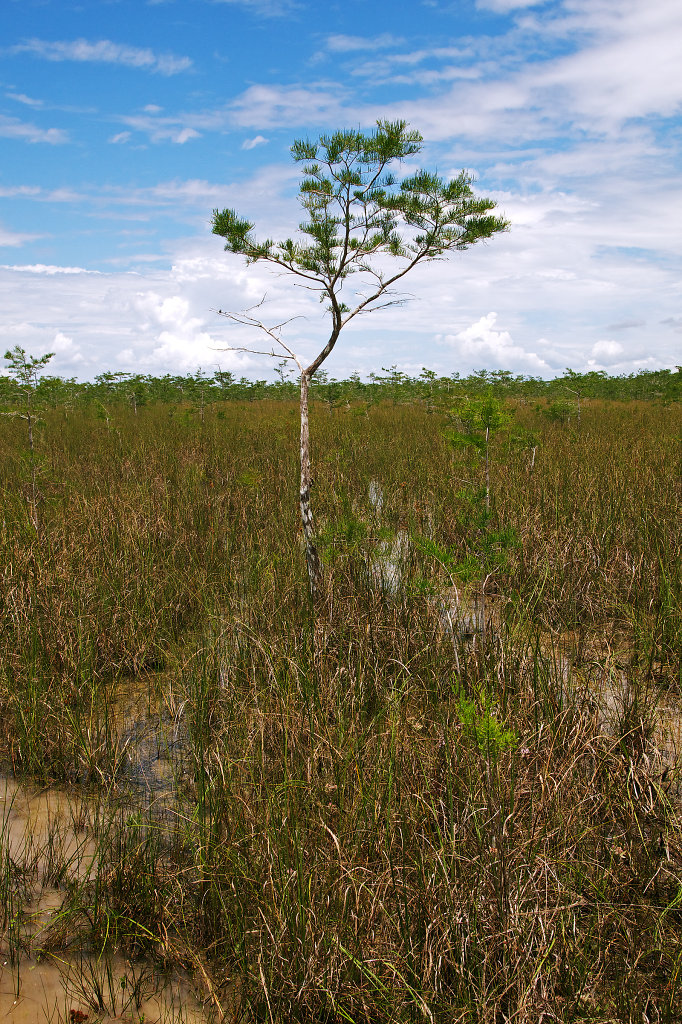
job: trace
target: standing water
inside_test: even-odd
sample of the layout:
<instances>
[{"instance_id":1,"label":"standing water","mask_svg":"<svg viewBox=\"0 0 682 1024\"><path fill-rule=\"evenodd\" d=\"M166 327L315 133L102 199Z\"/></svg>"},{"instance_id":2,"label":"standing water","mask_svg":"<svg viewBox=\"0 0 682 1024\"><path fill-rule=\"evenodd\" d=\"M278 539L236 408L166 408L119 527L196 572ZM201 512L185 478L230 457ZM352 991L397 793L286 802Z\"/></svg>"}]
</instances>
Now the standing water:
<instances>
[{"instance_id":1,"label":"standing water","mask_svg":"<svg viewBox=\"0 0 682 1024\"><path fill-rule=\"evenodd\" d=\"M147 695L128 691L113 708L117 723L116 747L117 777L110 799L73 788L52 786L40 788L8 778L0 778L0 880L4 918L0 941L0 1017L29 1024L43 1019L60 1024L73 1021L185 1022L199 1024L208 1018L186 975L161 973L151 959L124 957L103 940L96 949L88 931L89 906L113 869L103 859L110 836L122 817L122 795L131 813L131 829L136 808L143 809L143 816L172 830L174 775L186 749L186 732L181 714L150 714Z\"/></svg>"}]
</instances>

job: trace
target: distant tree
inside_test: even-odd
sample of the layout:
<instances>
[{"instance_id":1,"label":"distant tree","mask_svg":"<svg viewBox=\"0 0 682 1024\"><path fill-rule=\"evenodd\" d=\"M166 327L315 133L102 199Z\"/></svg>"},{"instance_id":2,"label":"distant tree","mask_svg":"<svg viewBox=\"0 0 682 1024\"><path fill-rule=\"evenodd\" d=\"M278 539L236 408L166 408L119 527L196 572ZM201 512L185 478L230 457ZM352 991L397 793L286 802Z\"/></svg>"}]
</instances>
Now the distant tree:
<instances>
[{"instance_id":1,"label":"distant tree","mask_svg":"<svg viewBox=\"0 0 682 1024\"><path fill-rule=\"evenodd\" d=\"M10 414L18 417L26 421L29 452L29 460L31 483L31 514L34 527L39 530L37 484L37 463L34 430L36 420L35 407L35 397L40 377L44 369L53 357L55 353L47 353L41 357L29 356L21 346L17 345L12 350L5 351L4 358L8 365L8 371L16 382L17 390L23 409Z\"/></svg>"},{"instance_id":2,"label":"distant tree","mask_svg":"<svg viewBox=\"0 0 682 1024\"><path fill-rule=\"evenodd\" d=\"M302 240L258 241L252 234L254 225L233 210L213 211L212 232L225 238L225 250L246 258L247 263L266 262L292 274L301 285L319 294L330 318L329 336L312 362L296 355L281 339L282 323L270 328L251 309L241 313L218 310L234 322L264 331L274 346L267 354L293 361L300 373L300 508L310 586L313 599L321 592L322 570L316 544L310 497L311 473L308 402L310 380L333 350L342 330L356 317L397 301L389 298L393 286L418 265L437 259L454 250L464 250L508 227L506 219L493 215L494 201L474 195L471 176L464 172L449 182L424 169L398 181L388 166L420 152L422 136L402 121L378 121L374 131L341 130L312 141L296 140L291 149L293 160L304 164L298 196L308 218L299 227Z\"/></svg>"},{"instance_id":3,"label":"distant tree","mask_svg":"<svg viewBox=\"0 0 682 1024\"><path fill-rule=\"evenodd\" d=\"M234 375L228 371L219 370L214 373L214 380L216 384L222 391L227 392L231 388L235 381Z\"/></svg>"},{"instance_id":4,"label":"distant tree","mask_svg":"<svg viewBox=\"0 0 682 1024\"><path fill-rule=\"evenodd\" d=\"M34 395L36 400L54 409L61 407L66 412L80 392L81 387L75 378L62 379L56 376L43 376L36 384Z\"/></svg>"}]
</instances>

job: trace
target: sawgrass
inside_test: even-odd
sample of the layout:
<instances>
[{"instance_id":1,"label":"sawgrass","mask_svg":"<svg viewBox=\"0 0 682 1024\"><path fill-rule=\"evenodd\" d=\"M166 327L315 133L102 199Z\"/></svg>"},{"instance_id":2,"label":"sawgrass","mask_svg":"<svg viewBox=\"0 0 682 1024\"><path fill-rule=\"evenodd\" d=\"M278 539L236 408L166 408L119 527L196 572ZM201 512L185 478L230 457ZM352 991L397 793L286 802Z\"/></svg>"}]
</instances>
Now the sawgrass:
<instances>
[{"instance_id":1,"label":"sawgrass","mask_svg":"<svg viewBox=\"0 0 682 1024\"><path fill-rule=\"evenodd\" d=\"M23 468L21 432L11 422L0 443L0 483L5 508L0 542L0 751L7 769L45 782L66 781L94 794L87 830L96 850L88 873L52 870L65 894L53 943L83 950L115 949L192 971L213 1015L253 1021L604 1021L678 1021L682 871L676 752L661 732L659 706L679 697L682 606L680 531L681 409L646 403L583 402L579 429L526 404L513 408L516 423L537 438L535 454L501 434L490 451L490 519L472 516L470 496L483 482L475 459L445 443L443 416L406 405L313 410L314 501L326 574L326 601L311 608L297 521L297 416L294 404L263 402L212 405L202 418L162 405L112 411L108 423L78 411L49 413L37 443L39 532ZM141 798L131 789L119 695L143 684L151 715L166 715L181 738L169 799ZM476 564L491 534L514 537L486 571L487 630L457 628L477 587L457 573ZM0 900L8 929L22 893L7 868L0 872Z\"/></svg>"}]
</instances>

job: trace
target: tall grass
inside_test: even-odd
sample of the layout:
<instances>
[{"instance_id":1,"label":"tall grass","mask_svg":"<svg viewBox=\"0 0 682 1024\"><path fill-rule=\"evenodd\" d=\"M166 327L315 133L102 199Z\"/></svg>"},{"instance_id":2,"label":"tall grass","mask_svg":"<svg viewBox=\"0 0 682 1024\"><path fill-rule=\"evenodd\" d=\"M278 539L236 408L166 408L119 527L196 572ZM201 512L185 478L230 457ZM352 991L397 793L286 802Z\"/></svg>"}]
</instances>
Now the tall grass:
<instances>
[{"instance_id":1,"label":"tall grass","mask_svg":"<svg viewBox=\"0 0 682 1024\"><path fill-rule=\"evenodd\" d=\"M9 430L0 444L0 484L5 502L0 561L4 613L0 627L0 749L8 767L41 778L107 787L88 828L97 849L86 877L65 873L61 941L76 933L88 948L114 947L192 970L214 1014L255 1021L628 1021L679 1020L681 843L676 792L678 767L657 726L657 703L679 696L682 637L679 407L583 402L580 426L549 421L540 410L520 404L515 417L539 438L535 460L520 446L497 441L491 460L491 525L516 535L488 584L495 612L490 629L472 636L444 629L441 607L453 574L425 543L403 544L397 587L382 588L373 567L379 545L402 532L449 549L454 564L476 548L461 491L479 485L474 466L444 442L442 416L404 405L314 413L315 501L330 592L321 613L309 605L296 508L297 410L281 402L215 405L200 419L162 406L113 411L108 425L77 412L49 417L42 436L41 537L31 531L25 494L17 484L19 439ZM149 687L149 706L188 738L175 770L173 803L139 805L127 784L118 697L134 675Z\"/></svg>"}]
</instances>

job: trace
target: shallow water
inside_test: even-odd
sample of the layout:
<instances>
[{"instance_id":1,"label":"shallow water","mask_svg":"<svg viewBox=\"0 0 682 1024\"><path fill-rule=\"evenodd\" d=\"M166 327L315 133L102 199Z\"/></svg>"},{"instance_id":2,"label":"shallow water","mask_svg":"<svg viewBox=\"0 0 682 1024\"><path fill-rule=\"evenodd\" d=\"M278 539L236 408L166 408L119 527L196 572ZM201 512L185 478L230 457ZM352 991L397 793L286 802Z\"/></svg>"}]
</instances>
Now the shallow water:
<instances>
[{"instance_id":1,"label":"shallow water","mask_svg":"<svg viewBox=\"0 0 682 1024\"><path fill-rule=\"evenodd\" d=\"M187 978L161 978L145 960L132 964L116 956L99 957L69 950L68 926L63 912L69 885L84 883L97 872L97 846L92 827L109 814L103 796L74 787L39 787L11 778L0 778L0 879L7 911L0 937L0 1017L27 1024L43 1020L62 1024L73 1020L108 1021L184 1021L198 1024L207 1018ZM118 796L134 807L145 807L155 813L171 814L174 803L174 774L186 745L183 718L154 710L145 687L122 693L114 707L119 753L115 787Z\"/></svg>"},{"instance_id":2,"label":"shallow water","mask_svg":"<svg viewBox=\"0 0 682 1024\"><path fill-rule=\"evenodd\" d=\"M119 958L112 958L108 962L111 971L109 984L104 966L93 960L71 966L57 960L26 960L21 966L19 973L7 963L0 966L0 1016L20 1024L36 1024L40 1021L68 1024L71 1020L87 1020L104 1024L115 1021L178 1024L205 1024L206 1015L184 979L162 983L150 977L150 987L159 986L156 991L149 991L136 1001L132 996L129 982L123 988L120 981L130 977L131 965ZM102 983L106 1005L98 1006L94 991Z\"/></svg>"},{"instance_id":3,"label":"shallow water","mask_svg":"<svg viewBox=\"0 0 682 1024\"><path fill-rule=\"evenodd\" d=\"M133 964L116 956L70 955L67 936L59 944L59 922L66 895L65 880L85 881L95 869L96 847L89 828L97 808L76 790L54 787L39 789L12 779L0 779L1 853L10 913L0 938L0 1017L27 1024L39 1021L69 1022L72 1012L86 1014L91 1021L183 1021L199 1024L207 1019L186 978L168 980L157 975L150 964L138 960Z\"/></svg>"},{"instance_id":4,"label":"shallow water","mask_svg":"<svg viewBox=\"0 0 682 1024\"><path fill-rule=\"evenodd\" d=\"M172 802L177 774L182 773L188 749L188 735L183 704L172 708L149 694L158 689L161 680L157 677L149 680L141 679L120 689L112 703L112 710L120 753L117 775L118 786L130 789L143 804L151 800L159 804Z\"/></svg>"}]
</instances>

